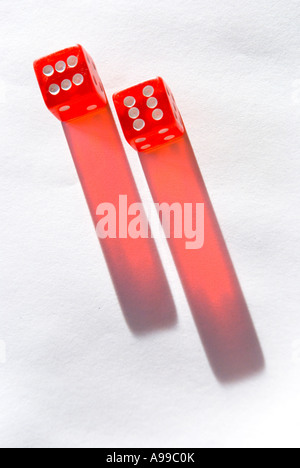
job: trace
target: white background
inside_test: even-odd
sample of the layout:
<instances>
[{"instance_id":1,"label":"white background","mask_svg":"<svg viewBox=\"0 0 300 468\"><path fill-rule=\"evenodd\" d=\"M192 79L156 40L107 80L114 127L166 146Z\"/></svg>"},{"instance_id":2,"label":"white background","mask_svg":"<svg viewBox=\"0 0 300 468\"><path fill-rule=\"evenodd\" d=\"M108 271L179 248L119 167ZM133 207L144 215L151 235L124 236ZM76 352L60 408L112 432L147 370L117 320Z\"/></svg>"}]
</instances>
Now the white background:
<instances>
[{"instance_id":1,"label":"white background","mask_svg":"<svg viewBox=\"0 0 300 468\"><path fill-rule=\"evenodd\" d=\"M5 447L263 447L300 446L300 321L299 182L300 66L299 62L300 5L298 0L200 0L194 1L90 0L0 0L1 54L0 95L1 168L0 173L1 214L0 381L0 446ZM178 310L178 324L174 328L141 336L133 335L126 325L110 280L60 124L45 108L32 68L32 60L80 42L94 58L108 94L161 74L174 92L241 282L266 360L265 370L257 375L225 385L217 381L209 365L190 313L165 241L159 243ZM150 197L136 154L125 142L128 156L141 192L145 198Z\"/></svg>"}]
</instances>

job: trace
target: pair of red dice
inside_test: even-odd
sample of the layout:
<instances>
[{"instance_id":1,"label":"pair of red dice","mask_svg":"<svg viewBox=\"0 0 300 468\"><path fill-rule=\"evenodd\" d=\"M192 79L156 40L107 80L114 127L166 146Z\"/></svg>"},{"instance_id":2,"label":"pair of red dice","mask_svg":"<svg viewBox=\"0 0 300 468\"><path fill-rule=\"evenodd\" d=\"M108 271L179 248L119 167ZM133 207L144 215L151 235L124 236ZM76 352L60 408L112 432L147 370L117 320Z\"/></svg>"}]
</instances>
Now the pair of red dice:
<instances>
[{"instance_id":1,"label":"pair of red dice","mask_svg":"<svg viewBox=\"0 0 300 468\"><path fill-rule=\"evenodd\" d=\"M68 121L105 107L108 103L104 88L92 59L82 46L78 45L53 54L34 62L34 68L46 106L60 121ZM131 146L138 151L146 151L171 142L184 134L185 130L183 122L173 96L169 88L162 78L157 78L116 93L113 98L116 109L125 137Z\"/></svg>"}]
</instances>

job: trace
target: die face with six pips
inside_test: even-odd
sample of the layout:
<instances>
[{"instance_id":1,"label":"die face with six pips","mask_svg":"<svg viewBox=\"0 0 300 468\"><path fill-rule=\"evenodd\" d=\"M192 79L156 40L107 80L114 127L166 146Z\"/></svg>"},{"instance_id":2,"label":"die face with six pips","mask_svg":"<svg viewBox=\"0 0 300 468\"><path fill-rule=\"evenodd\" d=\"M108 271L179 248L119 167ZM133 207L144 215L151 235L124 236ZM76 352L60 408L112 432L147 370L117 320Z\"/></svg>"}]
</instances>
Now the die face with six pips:
<instances>
[{"instance_id":1,"label":"die face with six pips","mask_svg":"<svg viewBox=\"0 0 300 468\"><path fill-rule=\"evenodd\" d=\"M126 139L131 146L138 151L147 151L170 142L184 134L185 130L183 122L173 96L169 88L162 78L157 78L130 88L115 94L113 98L117 113Z\"/></svg>"},{"instance_id":2,"label":"die face with six pips","mask_svg":"<svg viewBox=\"0 0 300 468\"><path fill-rule=\"evenodd\" d=\"M107 100L103 86L98 74L94 63L92 59L82 46L78 45L77 46L62 50L34 62L34 68L43 97L47 107L60 121L67 121L79 117L107 105Z\"/></svg>"}]
</instances>

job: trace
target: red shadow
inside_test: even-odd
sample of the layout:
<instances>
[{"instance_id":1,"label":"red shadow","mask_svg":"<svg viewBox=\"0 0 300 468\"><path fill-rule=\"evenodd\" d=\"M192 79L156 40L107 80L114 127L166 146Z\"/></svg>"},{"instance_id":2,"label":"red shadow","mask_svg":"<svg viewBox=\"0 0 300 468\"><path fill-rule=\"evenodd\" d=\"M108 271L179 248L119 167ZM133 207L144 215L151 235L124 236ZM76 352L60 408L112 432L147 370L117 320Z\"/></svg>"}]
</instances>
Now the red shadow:
<instances>
[{"instance_id":1,"label":"red shadow","mask_svg":"<svg viewBox=\"0 0 300 468\"><path fill-rule=\"evenodd\" d=\"M155 243L153 239L128 239L108 238L100 241L105 258L125 317L129 326L134 333L143 333L162 328L171 326L176 323L176 311L174 303ZM62 124L87 201L95 227L100 219L96 214L97 207L101 203L112 203L116 208L119 203L119 195L128 195L128 204L139 203L140 199L121 140L109 107L68 122Z\"/></svg>"},{"instance_id":2,"label":"red shadow","mask_svg":"<svg viewBox=\"0 0 300 468\"><path fill-rule=\"evenodd\" d=\"M185 245L186 239L169 238L169 243L193 316L212 368L220 381L226 382L241 378L262 370L264 366L264 357L242 291L204 183L202 176L187 135L173 143L147 153L140 153L140 159L155 203L204 203L205 209L205 239L204 246L198 250L186 250Z\"/></svg>"}]
</instances>

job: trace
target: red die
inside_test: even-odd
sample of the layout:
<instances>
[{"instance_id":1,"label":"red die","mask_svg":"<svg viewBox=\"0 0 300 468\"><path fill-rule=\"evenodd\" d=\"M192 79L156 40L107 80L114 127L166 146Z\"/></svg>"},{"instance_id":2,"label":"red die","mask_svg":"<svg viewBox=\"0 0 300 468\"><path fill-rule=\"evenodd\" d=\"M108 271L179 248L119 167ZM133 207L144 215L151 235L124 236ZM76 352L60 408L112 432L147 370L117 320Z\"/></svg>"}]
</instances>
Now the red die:
<instances>
[{"instance_id":1,"label":"red die","mask_svg":"<svg viewBox=\"0 0 300 468\"><path fill-rule=\"evenodd\" d=\"M61 121L67 121L83 115L96 109L106 106L107 100L103 85L99 77L93 61L81 45L65 49L34 62L34 68L45 103L49 110Z\"/></svg>"},{"instance_id":2,"label":"red die","mask_svg":"<svg viewBox=\"0 0 300 468\"><path fill-rule=\"evenodd\" d=\"M185 131L184 125L173 96L170 90L162 78L157 78L124 90L115 94L113 98L117 113L126 139L131 146L138 151L146 151L167 143L183 135Z\"/></svg>"}]
</instances>

